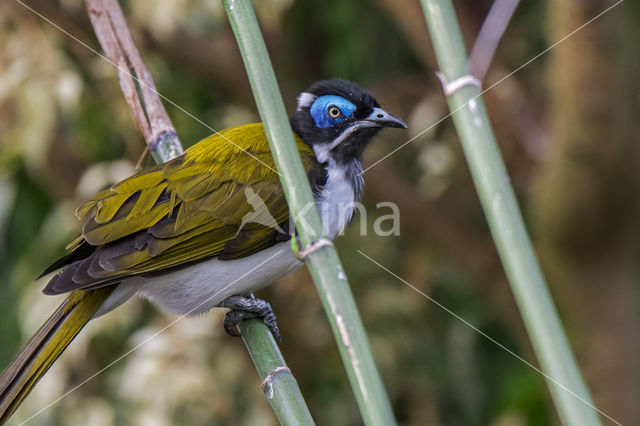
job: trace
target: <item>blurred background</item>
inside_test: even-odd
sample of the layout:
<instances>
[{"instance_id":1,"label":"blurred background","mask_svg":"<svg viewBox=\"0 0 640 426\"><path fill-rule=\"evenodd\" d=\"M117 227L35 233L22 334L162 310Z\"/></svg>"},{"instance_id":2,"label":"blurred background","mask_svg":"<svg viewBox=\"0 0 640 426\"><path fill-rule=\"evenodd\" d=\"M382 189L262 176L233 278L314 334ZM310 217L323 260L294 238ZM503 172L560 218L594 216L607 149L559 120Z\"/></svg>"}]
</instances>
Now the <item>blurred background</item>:
<instances>
[{"instance_id":1,"label":"blurred background","mask_svg":"<svg viewBox=\"0 0 640 426\"><path fill-rule=\"evenodd\" d=\"M579 362L598 408L625 425L640 423L639 249L640 171L639 3L627 0L485 94L485 98L497 136L545 272ZM399 423L409 425L553 425L559 423L542 376L356 252L361 250L531 363L537 364L494 247L451 122L448 118L366 173L367 236L360 235L361 216L337 243ZM133 173L145 146L119 88L112 66L16 2L0 2L0 366L4 366L62 299L40 294L45 282L33 279L58 256L79 230L72 211L92 193ZM40 383L13 419L16 425L121 356L126 356L30 421L34 425L272 425L277 423L260 389L259 379L243 344L222 331L222 310L180 321L134 352L126 352L175 319L140 300L131 300L114 313L89 324ZM322 1L270 0L255 3L287 108L294 111L296 95L318 79L343 76L371 90L384 108L407 120L408 132L384 132L366 153L365 168L448 113L418 0ZM201 0L121 1L130 29L160 92L217 130L259 120L234 38L219 2ZM318 424L357 425L362 422L323 310L305 269L258 294L272 303L284 338L281 347ZM613 4L612 0L522 2L508 27L484 84L490 86ZM93 48L100 50L82 2L71 0L33 0L27 4ZM455 1L467 44L470 48L492 1ZM372 232L376 215L389 213L374 206L385 200L400 206L401 236L378 237ZM211 131L172 106L166 105L183 144L189 147ZM147 156L141 166L153 164Z\"/></svg>"}]
</instances>

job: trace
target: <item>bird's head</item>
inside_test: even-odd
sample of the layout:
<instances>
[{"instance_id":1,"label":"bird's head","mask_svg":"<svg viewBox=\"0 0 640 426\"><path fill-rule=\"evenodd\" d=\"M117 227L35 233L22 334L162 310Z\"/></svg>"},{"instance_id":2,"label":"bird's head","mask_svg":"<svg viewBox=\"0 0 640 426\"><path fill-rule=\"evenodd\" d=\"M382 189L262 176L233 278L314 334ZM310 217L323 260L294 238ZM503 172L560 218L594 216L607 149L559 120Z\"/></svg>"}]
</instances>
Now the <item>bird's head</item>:
<instances>
[{"instance_id":1,"label":"bird's head","mask_svg":"<svg viewBox=\"0 0 640 426\"><path fill-rule=\"evenodd\" d=\"M384 127L407 128L406 123L382 109L372 95L354 83L341 79L330 79L316 82L298 97L297 111L291 116L291 124L294 131L302 140L311 145L316 153L319 162L323 163L331 159L339 163L343 163L361 159L363 151L375 135Z\"/></svg>"}]
</instances>

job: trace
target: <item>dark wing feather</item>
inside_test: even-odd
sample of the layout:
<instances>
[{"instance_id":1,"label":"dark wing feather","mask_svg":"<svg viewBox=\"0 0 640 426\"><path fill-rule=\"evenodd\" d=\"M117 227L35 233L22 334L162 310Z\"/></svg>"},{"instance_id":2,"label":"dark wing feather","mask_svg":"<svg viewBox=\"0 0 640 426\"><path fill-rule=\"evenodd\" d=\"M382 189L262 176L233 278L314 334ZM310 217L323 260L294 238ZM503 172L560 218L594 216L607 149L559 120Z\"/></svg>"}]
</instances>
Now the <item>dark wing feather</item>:
<instances>
[{"instance_id":1,"label":"dark wing feather","mask_svg":"<svg viewBox=\"0 0 640 426\"><path fill-rule=\"evenodd\" d=\"M49 267L47 273L66 265L62 272L52 278L44 290L48 294L57 294L77 289L97 288L110 285L130 276L153 273L210 258L231 259L248 256L287 238L289 212L261 123L227 130L220 136L214 135L195 145L180 157L137 174L98 194L78 209L77 213L84 222L81 238L74 241L74 251ZM297 138L298 147L313 186L324 179L324 168L316 162L314 152ZM224 139L234 141L234 146Z\"/></svg>"},{"instance_id":2,"label":"dark wing feather","mask_svg":"<svg viewBox=\"0 0 640 426\"><path fill-rule=\"evenodd\" d=\"M83 240L80 244L75 247L71 252L59 259L51 265L44 270L36 279L38 279L65 266L84 259L90 256L95 250L95 246L89 244Z\"/></svg>"}]
</instances>

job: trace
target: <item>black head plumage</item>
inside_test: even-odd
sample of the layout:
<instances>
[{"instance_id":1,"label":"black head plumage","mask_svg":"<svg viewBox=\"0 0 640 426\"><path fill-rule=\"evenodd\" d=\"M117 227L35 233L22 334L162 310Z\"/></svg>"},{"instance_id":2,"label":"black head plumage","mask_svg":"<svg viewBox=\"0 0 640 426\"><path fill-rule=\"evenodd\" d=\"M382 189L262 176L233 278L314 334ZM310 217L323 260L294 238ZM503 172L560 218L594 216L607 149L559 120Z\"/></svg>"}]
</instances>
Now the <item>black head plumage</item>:
<instances>
[{"instance_id":1,"label":"black head plumage","mask_svg":"<svg viewBox=\"0 0 640 426\"><path fill-rule=\"evenodd\" d=\"M375 135L384 127L407 127L402 121L381 109L375 98L368 92L350 81L335 78L319 81L313 84L299 96L297 109L290 119L293 130L301 139L312 146L318 155L318 161L325 162L331 159L342 164L354 160L360 161L364 150Z\"/></svg>"}]
</instances>

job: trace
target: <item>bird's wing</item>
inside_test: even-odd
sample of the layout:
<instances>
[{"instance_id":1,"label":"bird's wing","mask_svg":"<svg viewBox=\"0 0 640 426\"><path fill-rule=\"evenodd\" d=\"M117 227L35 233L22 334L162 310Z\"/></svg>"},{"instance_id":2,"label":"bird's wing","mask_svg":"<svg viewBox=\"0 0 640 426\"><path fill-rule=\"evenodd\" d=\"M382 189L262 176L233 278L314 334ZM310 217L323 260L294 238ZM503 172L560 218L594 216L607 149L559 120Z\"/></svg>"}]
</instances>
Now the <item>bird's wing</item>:
<instances>
[{"instance_id":1,"label":"bird's wing","mask_svg":"<svg viewBox=\"0 0 640 426\"><path fill-rule=\"evenodd\" d=\"M72 242L73 252L53 264L45 273L66 265L63 271L51 279L44 291L49 294L57 294L76 289L96 288L117 282L124 277L154 272L198 261L215 256L221 259L231 259L248 256L287 238L289 211L261 123L231 129L210 137L193 146L183 156L139 173L96 195L78 209L77 213L83 222L82 235ZM314 152L303 142L297 139L304 166L310 176L317 176L322 167L316 162Z\"/></svg>"}]
</instances>

